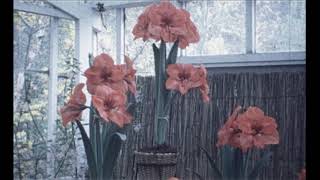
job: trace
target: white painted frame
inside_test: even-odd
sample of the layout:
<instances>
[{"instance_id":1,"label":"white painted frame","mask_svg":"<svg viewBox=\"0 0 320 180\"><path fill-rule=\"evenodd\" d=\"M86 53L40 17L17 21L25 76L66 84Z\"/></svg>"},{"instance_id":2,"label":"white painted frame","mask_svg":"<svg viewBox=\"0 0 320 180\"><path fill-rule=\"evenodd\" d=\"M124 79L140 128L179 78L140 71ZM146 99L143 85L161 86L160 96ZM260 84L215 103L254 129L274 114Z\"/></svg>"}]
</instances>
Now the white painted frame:
<instances>
[{"instance_id":1,"label":"white painted frame","mask_svg":"<svg viewBox=\"0 0 320 180\"><path fill-rule=\"evenodd\" d=\"M54 134L56 127L57 111L56 113L57 105L57 85L58 77L57 70L58 48L58 24L59 18L57 17L53 17L49 20L51 21L50 26L50 49L49 54L50 52L49 65L49 80L48 97L49 95L48 102L48 116L47 145L50 149L55 142L55 136ZM49 153L47 153L47 164L51 164L47 166L47 170L48 178L53 178L49 176L54 174L54 159L53 155L49 150Z\"/></svg>"},{"instance_id":2,"label":"white painted frame","mask_svg":"<svg viewBox=\"0 0 320 180\"><path fill-rule=\"evenodd\" d=\"M306 56L305 52L280 52L278 53L266 53L244 54L225 55L203 56L180 56L177 61L178 63L202 64L208 67L232 67L255 66L264 66L287 65L304 65Z\"/></svg>"}]
</instances>

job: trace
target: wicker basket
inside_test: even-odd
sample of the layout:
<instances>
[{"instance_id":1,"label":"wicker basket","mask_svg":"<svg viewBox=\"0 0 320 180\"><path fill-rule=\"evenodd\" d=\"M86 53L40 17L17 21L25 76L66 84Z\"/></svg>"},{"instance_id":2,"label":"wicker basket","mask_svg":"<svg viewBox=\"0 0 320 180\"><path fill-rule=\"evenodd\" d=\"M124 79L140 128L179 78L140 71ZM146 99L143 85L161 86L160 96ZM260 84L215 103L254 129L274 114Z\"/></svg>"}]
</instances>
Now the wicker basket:
<instances>
[{"instance_id":1,"label":"wicker basket","mask_svg":"<svg viewBox=\"0 0 320 180\"><path fill-rule=\"evenodd\" d=\"M177 157L178 153L149 153L137 152L136 150L135 155L135 161L137 170L136 173L136 179L139 180L166 180L170 177L175 176L176 172Z\"/></svg>"}]
</instances>

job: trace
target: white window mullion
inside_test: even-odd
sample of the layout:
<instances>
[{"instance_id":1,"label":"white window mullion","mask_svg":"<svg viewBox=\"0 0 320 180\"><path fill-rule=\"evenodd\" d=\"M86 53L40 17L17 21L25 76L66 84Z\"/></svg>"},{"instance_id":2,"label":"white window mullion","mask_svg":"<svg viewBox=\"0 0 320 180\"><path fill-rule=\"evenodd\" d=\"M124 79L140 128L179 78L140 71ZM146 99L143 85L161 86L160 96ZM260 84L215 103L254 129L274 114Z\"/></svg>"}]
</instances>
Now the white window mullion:
<instances>
[{"instance_id":1,"label":"white window mullion","mask_svg":"<svg viewBox=\"0 0 320 180\"><path fill-rule=\"evenodd\" d=\"M256 52L255 43L256 45L255 40L256 32L255 23L256 17L255 19L256 5L256 0L246 0L246 16L245 20L246 24L245 23L246 29L246 53L248 54L252 54Z\"/></svg>"},{"instance_id":2,"label":"white window mullion","mask_svg":"<svg viewBox=\"0 0 320 180\"><path fill-rule=\"evenodd\" d=\"M49 89L48 94L49 98L48 107L48 126L47 137L48 135L47 142L48 140L47 147L52 150L52 146L55 142L55 135L56 125L57 113L56 108L57 110L57 72L58 50L58 22L59 18L53 17L50 24L51 25L50 30L50 49L49 70ZM54 175L54 157L53 152L49 150L48 152L47 150L47 172L48 178L52 175Z\"/></svg>"},{"instance_id":3,"label":"white window mullion","mask_svg":"<svg viewBox=\"0 0 320 180\"><path fill-rule=\"evenodd\" d=\"M117 64L123 63L124 59L124 45L125 41L124 28L124 8L117 8L116 11L116 46L116 60Z\"/></svg>"}]
</instances>

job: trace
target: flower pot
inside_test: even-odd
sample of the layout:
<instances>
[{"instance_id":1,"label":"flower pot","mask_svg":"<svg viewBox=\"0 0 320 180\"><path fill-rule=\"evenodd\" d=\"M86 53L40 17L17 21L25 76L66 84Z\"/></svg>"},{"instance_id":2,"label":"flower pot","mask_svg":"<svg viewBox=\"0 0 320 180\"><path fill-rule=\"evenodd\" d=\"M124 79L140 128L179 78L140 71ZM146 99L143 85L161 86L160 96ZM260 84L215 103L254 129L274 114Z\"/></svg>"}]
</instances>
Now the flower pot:
<instances>
[{"instance_id":1,"label":"flower pot","mask_svg":"<svg viewBox=\"0 0 320 180\"><path fill-rule=\"evenodd\" d=\"M170 177L171 177L175 176L176 172L177 157L178 153L148 153L135 151L135 161L137 170L136 173L136 179L139 180L166 180Z\"/></svg>"}]
</instances>

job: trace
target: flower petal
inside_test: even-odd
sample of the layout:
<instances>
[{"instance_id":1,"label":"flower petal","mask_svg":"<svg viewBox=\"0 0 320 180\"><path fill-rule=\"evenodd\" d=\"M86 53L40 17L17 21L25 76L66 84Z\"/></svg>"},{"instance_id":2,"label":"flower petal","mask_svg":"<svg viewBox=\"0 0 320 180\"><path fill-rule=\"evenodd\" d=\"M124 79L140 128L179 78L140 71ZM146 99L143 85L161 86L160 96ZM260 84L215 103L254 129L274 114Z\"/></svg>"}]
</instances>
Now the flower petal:
<instances>
[{"instance_id":1,"label":"flower petal","mask_svg":"<svg viewBox=\"0 0 320 180\"><path fill-rule=\"evenodd\" d=\"M180 84L177 80L170 78L168 78L166 82L166 89L171 90L178 90L179 88L179 84Z\"/></svg>"},{"instance_id":2,"label":"flower petal","mask_svg":"<svg viewBox=\"0 0 320 180\"><path fill-rule=\"evenodd\" d=\"M95 58L93 64L94 67L107 68L109 68L113 66L114 65L114 61L113 60L108 54L103 53L101 54L96 57Z\"/></svg>"}]
</instances>

